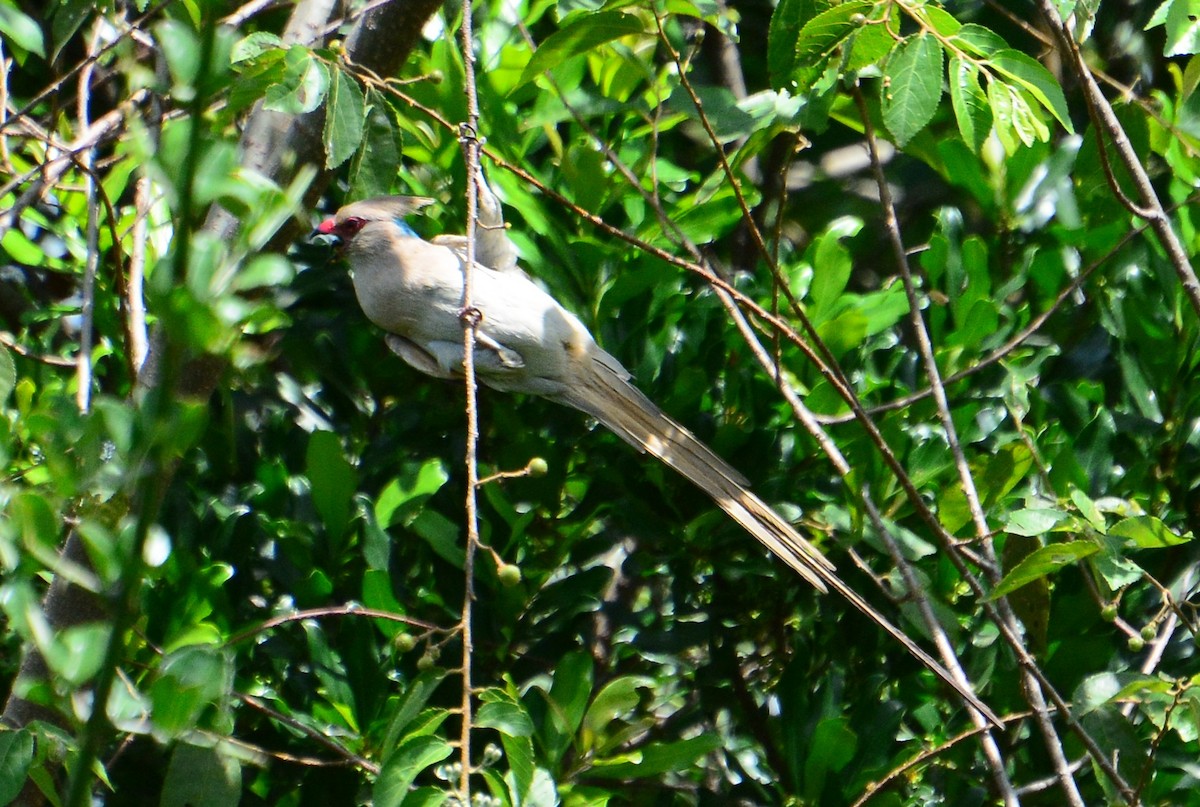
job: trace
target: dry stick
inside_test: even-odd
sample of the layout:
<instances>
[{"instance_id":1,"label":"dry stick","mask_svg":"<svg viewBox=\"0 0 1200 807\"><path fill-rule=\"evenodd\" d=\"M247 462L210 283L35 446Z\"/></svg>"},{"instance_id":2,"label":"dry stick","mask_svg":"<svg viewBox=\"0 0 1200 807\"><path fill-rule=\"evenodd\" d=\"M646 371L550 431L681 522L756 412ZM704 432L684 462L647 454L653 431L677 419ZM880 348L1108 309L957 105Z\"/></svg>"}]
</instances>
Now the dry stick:
<instances>
[{"instance_id":1,"label":"dry stick","mask_svg":"<svg viewBox=\"0 0 1200 807\"><path fill-rule=\"evenodd\" d=\"M275 628L292 622L329 617L360 617L398 622L408 625L421 628L430 633L441 633L450 630L429 622L383 610L363 607L356 604L308 609L280 615L268 619L259 624L241 631L225 640L224 645L229 646L235 645Z\"/></svg>"},{"instance_id":2,"label":"dry stick","mask_svg":"<svg viewBox=\"0 0 1200 807\"><path fill-rule=\"evenodd\" d=\"M886 786L897 780L914 767L935 757L985 729L976 728L964 732L937 746L923 750L904 763L887 773L881 780L871 783L870 790L852 803L849 807L862 807L877 794L883 791ZM1014 723L1029 716L1029 711L1010 715L1005 718L1005 723Z\"/></svg>"},{"instance_id":3,"label":"dry stick","mask_svg":"<svg viewBox=\"0 0 1200 807\"><path fill-rule=\"evenodd\" d=\"M308 737L312 740L351 761L364 770L377 775L380 769L377 764L353 752L324 733L272 708L256 698L242 693L237 693L236 697L247 705L262 712L278 722L288 726Z\"/></svg>"},{"instance_id":4,"label":"dry stick","mask_svg":"<svg viewBox=\"0 0 1200 807\"><path fill-rule=\"evenodd\" d=\"M963 686L970 687L971 683L960 663L948 636L936 615L928 596L874 503L868 489L865 485L862 491L864 507L872 524L879 534L904 581L905 587L915 602L924 622L930 629L932 638L948 670ZM996 788L1008 807L1017 807L1020 803L1006 769L1004 756L990 728L989 720L968 702L968 712L976 728L982 731L980 741Z\"/></svg>"},{"instance_id":5,"label":"dry stick","mask_svg":"<svg viewBox=\"0 0 1200 807\"><path fill-rule=\"evenodd\" d=\"M89 67L110 50L115 48L123 42L126 36L131 34L154 15L170 4L174 0L162 0L164 1L147 10L131 24L129 30L120 36L115 37L98 50L91 54L33 96L22 108L7 116L7 108L4 117L0 119L0 134L12 123L21 123L26 116L45 100L60 91L77 73Z\"/></svg>"},{"instance_id":6,"label":"dry stick","mask_svg":"<svg viewBox=\"0 0 1200 807\"><path fill-rule=\"evenodd\" d=\"M477 226L480 143L478 135L479 111L476 89L471 0L461 0L461 44L466 102L466 119L459 129L466 170L466 255L463 264L463 286L461 312L464 346L464 376L466 400L466 452L465 461L467 478L465 508L467 532L464 566L464 595L460 626L462 641L460 729L459 747L461 766L459 786L459 802L464 805L470 804L472 706L472 617L474 594L474 568L477 548L480 542L477 503L479 483L477 457L479 435L477 389L474 361L474 353L480 314L472 308L472 278L475 261L475 239Z\"/></svg>"},{"instance_id":7,"label":"dry stick","mask_svg":"<svg viewBox=\"0 0 1200 807\"><path fill-rule=\"evenodd\" d=\"M1053 0L1038 0L1038 6L1054 33L1076 77L1083 86L1089 112L1093 117L1101 153L1105 151L1100 134L1106 132L1137 189L1141 204L1130 211L1148 220L1168 257L1196 314L1200 317L1200 281L1154 189L1150 179L1111 106L1087 67L1077 43L1066 27Z\"/></svg>"},{"instance_id":8,"label":"dry stick","mask_svg":"<svg viewBox=\"0 0 1200 807\"><path fill-rule=\"evenodd\" d=\"M853 93L861 118L879 193L885 228L894 253L893 258L901 274L908 303L912 327L946 439L952 453L960 484L968 504L976 534L985 556L991 564L991 584L998 584L1001 574L991 535L974 480L954 425L949 402L936 361L932 343L921 312L921 306L900 230L894 203L879 155L873 126L862 91L855 86ZM1062 742L1053 725L1036 679L1026 673L1023 681L1027 699L1034 710L1049 753L1068 801L1076 807L1085 807L1062 747ZM1015 635L1019 635L1018 625L1004 597L996 601L997 611ZM1006 798L1015 800L1015 794L1007 793Z\"/></svg>"},{"instance_id":9,"label":"dry stick","mask_svg":"<svg viewBox=\"0 0 1200 807\"><path fill-rule=\"evenodd\" d=\"M149 212L151 205L151 181L148 174L142 170L135 183L135 216L131 233L132 242L126 291L127 334L129 341L130 364L135 378L146 360L149 343L144 296L144 285Z\"/></svg>"},{"instance_id":10,"label":"dry stick","mask_svg":"<svg viewBox=\"0 0 1200 807\"><path fill-rule=\"evenodd\" d=\"M93 373L92 357L96 278L99 260L98 233L97 179L94 174L95 160L95 146L84 149L81 157L82 167L85 173L85 192L87 204L86 243L87 251L81 293L82 298L79 352L77 358L77 380L76 401L80 412L85 414L89 411ZM86 131L89 127L90 115L89 109L91 84L95 62L89 59L80 76L77 100L77 118L82 129ZM98 26L88 41L88 56L95 52Z\"/></svg>"},{"instance_id":11,"label":"dry stick","mask_svg":"<svg viewBox=\"0 0 1200 807\"><path fill-rule=\"evenodd\" d=\"M133 108L148 94L144 91L138 91L126 101L91 124L68 146L65 152L34 168L21 177L15 178L0 189L0 195L5 195L33 179L29 189L19 197L9 209L0 214L0 237L13 227L24 209L39 199L47 187L54 186L71 165L77 163L78 155L114 137L118 126L124 122L126 107Z\"/></svg>"}]
</instances>

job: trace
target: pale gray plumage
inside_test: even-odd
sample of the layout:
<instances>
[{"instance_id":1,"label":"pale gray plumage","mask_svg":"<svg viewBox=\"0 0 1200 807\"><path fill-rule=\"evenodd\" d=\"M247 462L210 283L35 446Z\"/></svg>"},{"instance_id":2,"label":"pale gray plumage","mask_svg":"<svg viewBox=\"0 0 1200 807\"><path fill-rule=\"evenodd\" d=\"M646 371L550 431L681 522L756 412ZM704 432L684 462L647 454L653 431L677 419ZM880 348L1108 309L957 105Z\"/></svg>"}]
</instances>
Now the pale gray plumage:
<instances>
[{"instance_id":1,"label":"pale gray plumage","mask_svg":"<svg viewBox=\"0 0 1200 807\"><path fill-rule=\"evenodd\" d=\"M630 375L616 359L599 347L585 326L516 267L515 250L504 231L498 203L488 189L495 211L483 240L476 238L477 264L472 276L472 305L481 313L474 362L478 380L493 389L539 395L588 413L640 451L654 455L705 491L724 511L819 591L834 588L991 719L997 721L986 705L835 575L835 566L789 524L749 490L743 476L662 411L629 382ZM351 268L356 295L367 317L388 333L387 342L394 352L420 372L440 378L462 377L463 327L458 314L461 307L466 241L462 236L440 236L432 241L423 240L399 219L431 201L418 197L389 197L348 204L320 225L320 232L340 236ZM503 265L500 270L487 265L484 256Z\"/></svg>"}]
</instances>

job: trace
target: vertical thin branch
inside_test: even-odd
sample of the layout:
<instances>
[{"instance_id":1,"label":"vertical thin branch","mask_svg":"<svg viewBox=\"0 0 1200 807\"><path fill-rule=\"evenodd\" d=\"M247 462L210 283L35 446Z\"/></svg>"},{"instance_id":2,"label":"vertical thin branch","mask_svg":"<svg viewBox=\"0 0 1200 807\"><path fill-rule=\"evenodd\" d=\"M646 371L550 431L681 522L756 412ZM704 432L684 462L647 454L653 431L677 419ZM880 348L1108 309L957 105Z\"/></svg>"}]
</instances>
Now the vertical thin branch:
<instances>
[{"instance_id":1,"label":"vertical thin branch","mask_svg":"<svg viewBox=\"0 0 1200 807\"><path fill-rule=\"evenodd\" d=\"M957 433L930 336L921 312L921 306L900 230L894 203L879 155L871 119L861 90L855 87L853 93L863 124L868 149L878 188L885 227L904 286L914 333L938 414L948 443L984 556L990 562L986 570L993 585L999 581L1001 573L986 519L974 480ZM1026 697L1036 715L1036 719L1068 802L1076 807L1085 806L1043 696L1038 680L1026 669L1022 676ZM1016 637L1020 635L1013 612L1004 598L999 598L996 603L998 615Z\"/></svg>"},{"instance_id":2,"label":"vertical thin branch","mask_svg":"<svg viewBox=\"0 0 1200 807\"><path fill-rule=\"evenodd\" d=\"M895 538L887 527L868 490L865 486L862 493L864 507L870 520L883 541L903 580L910 597L914 601L948 671L965 686L971 686L944 628L937 618L930 601L911 566L903 555ZM985 716L968 703L968 711L974 725L981 730L980 741L988 767L998 792L1007 807L1017 807L1020 801L1007 772L1003 755Z\"/></svg>"},{"instance_id":3,"label":"vertical thin branch","mask_svg":"<svg viewBox=\"0 0 1200 807\"><path fill-rule=\"evenodd\" d=\"M141 173L135 183L135 217L131 234L131 247L125 305L126 309L129 359L134 376L139 373L146 359L149 344L145 310L144 291L145 268L152 186L148 174Z\"/></svg>"},{"instance_id":4,"label":"vertical thin branch","mask_svg":"<svg viewBox=\"0 0 1200 807\"><path fill-rule=\"evenodd\" d=\"M89 147L82 152L80 159L85 175L85 189L87 209L86 238L87 253L81 295L81 317L79 347L77 358L77 380L76 401L81 412L86 413L90 410L90 398L93 375L91 363L92 359L95 293L95 283L99 260L98 239L98 222L99 208L94 168L95 162L95 147ZM95 62L90 58L80 76L77 100L77 116L81 130L86 130L90 125L89 120L90 88ZM88 56L95 51L99 28L97 27L88 41Z\"/></svg>"},{"instance_id":5,"label":"vertical thin branch","mask_svg":"<svg viewBox=\"0 0 1200 807\"><path fill-rule=\"evenodd\" d=\"M1085 97L1097 131L1099 151L1104 154L1104 134L1108 136L1133 181L1141 201L1141 208L1134 211L1136 215L1147 219L1163 247L1172 266L1194 311L1200 316L1200 281L1170 220L1137 153L1086 63L1077 43L1061 17L1055 3L1050 0L1038 0L1037 5L1053 31L1075 76L1083 86Z\"/></svg>"},{"instance_id":6,"label":"vertical thin branch","mask_svg":"<svg viewBox=\"0 0 1200 807\"><path fill-rule=\"evenodd\" d=\"M462 652L461 675L461 721L459 747L461 766L459 789L459 803L465 806L470 803L471 751L471 732L473 720L472 683L472 616L474 593L474 560L479 541L477 498L478 486L477 452L479 435L474 350L480 315L472 306L472 277L475 261L480 143L478 134L479 112L476 89L471 0L462 0L461 41L467 111L459 132L466 168L466 259L463 265L462 317L464 336L464 368L467 428L465 457L467 484L465 508L467 527L464 567L465 586L461 622Z\"/></svg>"}]
</instances>

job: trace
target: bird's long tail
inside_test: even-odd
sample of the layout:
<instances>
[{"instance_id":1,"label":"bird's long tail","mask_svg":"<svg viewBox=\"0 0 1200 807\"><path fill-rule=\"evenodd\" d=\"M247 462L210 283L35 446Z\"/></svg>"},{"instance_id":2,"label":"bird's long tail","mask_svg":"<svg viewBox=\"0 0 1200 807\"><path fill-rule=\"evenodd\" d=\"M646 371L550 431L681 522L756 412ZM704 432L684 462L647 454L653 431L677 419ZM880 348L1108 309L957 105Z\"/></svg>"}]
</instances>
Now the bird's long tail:
<instances>
[{"instance_id":1,"label":"bird's long tail","mask_svg":"<svg viewBox=\"0 0 1200 807\"><path fill-rule=\"evenodd\" d=\"M772 552L820 591L827 592L822 573L831 573L835 567L815 547L747 488L745 477L667 415L631 384L604 364L595 362L595 372L587 373L569 390L553 397L558 401L590 414L616 434L639 450L650 453L681 474L711 496L717 505Z\"/></svg>"},{"instance_id":2,"label":"bird's long tail","mask_svg":"<svg viewBox=\"0 0 1200 807\"><path fill-rule=\"evenodd\" d=\"M598 361L593 363L594 372L586 373L568 390L551 397L555 400L591 415L635 448L652 454L702 489L717 505L766 547L822 593L833 589L862 613L901 643L910 654L957 692L995 726L1003 728L1003 723L966 683L957 679L920 647L907 634L865 600L836 574L836 568L819 550L747 488L747 479L661 410L612 367Z\"/></svg>"}]
</instances>

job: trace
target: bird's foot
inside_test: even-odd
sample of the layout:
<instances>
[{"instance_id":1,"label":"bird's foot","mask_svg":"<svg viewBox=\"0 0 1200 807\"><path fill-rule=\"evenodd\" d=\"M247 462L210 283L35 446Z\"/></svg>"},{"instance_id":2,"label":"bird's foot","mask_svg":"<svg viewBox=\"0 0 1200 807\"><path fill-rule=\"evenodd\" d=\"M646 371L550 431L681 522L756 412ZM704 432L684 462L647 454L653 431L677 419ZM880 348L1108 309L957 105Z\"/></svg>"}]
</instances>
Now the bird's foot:
<instances>
[{"instance_id":1,"label":"bird's foot","mask_svg":"<svg viewBox=\"0 0 1200 807\"><path fill-rule=\"evenodd\" d=\"M463 324L472 328L477 328L483 319L483 314L479 309L473 306L468 306L458 310L458 317Z\"/></svg>"}]
</instances>

